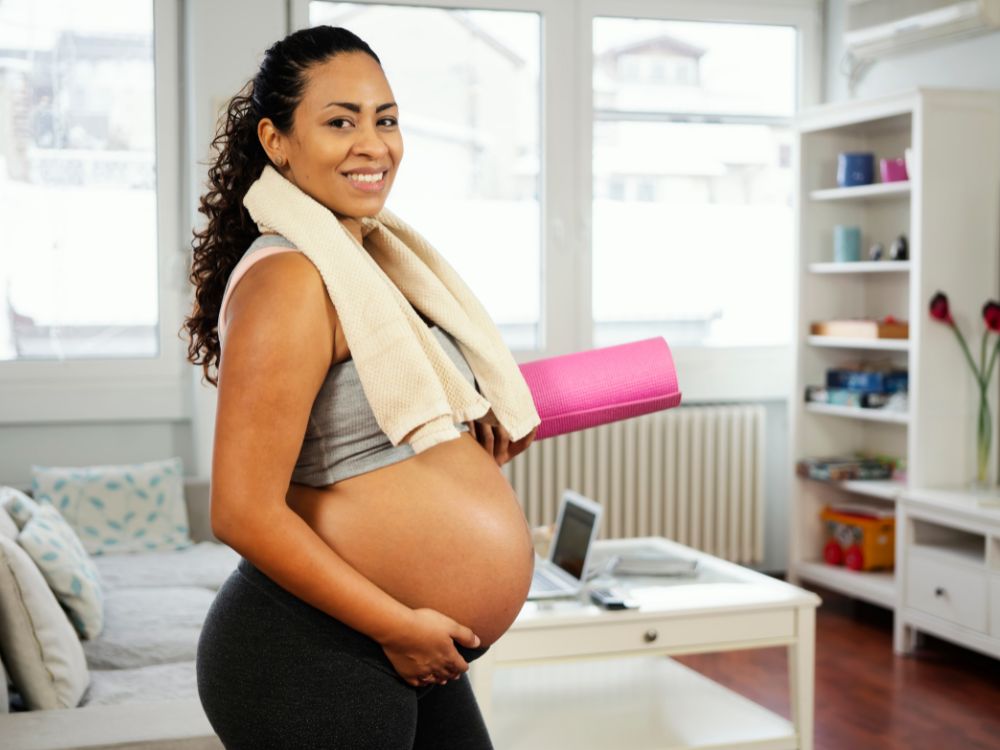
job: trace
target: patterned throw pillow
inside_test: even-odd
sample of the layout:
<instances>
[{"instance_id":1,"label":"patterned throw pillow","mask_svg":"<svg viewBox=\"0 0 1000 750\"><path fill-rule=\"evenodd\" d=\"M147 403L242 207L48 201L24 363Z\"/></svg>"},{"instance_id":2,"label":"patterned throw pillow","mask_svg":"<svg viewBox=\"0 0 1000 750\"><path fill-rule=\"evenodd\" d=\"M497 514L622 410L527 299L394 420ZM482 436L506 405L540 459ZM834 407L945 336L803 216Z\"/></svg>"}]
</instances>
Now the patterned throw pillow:
<instances>
[{"instance_id":1,"label":"patterned throw pillow","mask_svg":"<svg viewBox=\"0 0 1000 750\"><path fill-rule=\"evenodd\" d=\"M98 570L74 531L53 506L41 503L37 511L22 529L17 538L18 544L28 553L39 569L58 600L62 604L81 639L94 639L102 632L104 622L103 599Z\"/></svg>"},{"instance_id":2,"label":"patterned throw pillow","mask_svg":"<svg viewBox=\"0 0 1000 750\"><path fill-rule=\"evenodd\" d=\"M19 529L23 527L32 516L38 508L38 504L29 496L13 487L3 486L0 490L0 507L4 507Z\"/></svg>"},{"instance_id":3,"label":"patterned throw pillow","mask_svg":"<svg viewBox=\"0 0 1000 750\"><path fill-rule=\"evenodd\" d=\"M0 534L0 653L14 685L29 710L43 710L76 707L91 680L82 642L37 566L26 552L13 540ZM10 744L0 741L5 748Z\"/></svg>"},{"instance_id":4,"label":"patterned throw pillow","mask_svg":"<svg viewBox=\"0 0 1000 750\"><path fill-rule=\"evenodd\" d=\"M181 459L176 458L137 464L82 467L54 467L32 466L34 496L36 500L53 504L77 533L87 552L93 555L183 549L194 544L189 535L187 511L183 491L183 471Z\"/></svg>"}]
</instances>

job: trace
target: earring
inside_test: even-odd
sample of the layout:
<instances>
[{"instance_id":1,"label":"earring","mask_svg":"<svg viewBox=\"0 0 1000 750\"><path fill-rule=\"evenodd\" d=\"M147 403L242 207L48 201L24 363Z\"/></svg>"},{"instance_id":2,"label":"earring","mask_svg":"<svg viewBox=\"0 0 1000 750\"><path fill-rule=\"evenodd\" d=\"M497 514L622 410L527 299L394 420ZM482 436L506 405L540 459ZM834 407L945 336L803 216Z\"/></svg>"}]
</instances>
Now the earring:
<instances>
[{"instance_id":1,"label":"earring","mask_svg":"<svg viewBox=\"0 0 1000 750\"><path fill-rule=\"evenodd\" d=\"M283 158L277 158L275 161L276 166L282 169L285 165L285 159Z\"/></svg>"}]
</instances>

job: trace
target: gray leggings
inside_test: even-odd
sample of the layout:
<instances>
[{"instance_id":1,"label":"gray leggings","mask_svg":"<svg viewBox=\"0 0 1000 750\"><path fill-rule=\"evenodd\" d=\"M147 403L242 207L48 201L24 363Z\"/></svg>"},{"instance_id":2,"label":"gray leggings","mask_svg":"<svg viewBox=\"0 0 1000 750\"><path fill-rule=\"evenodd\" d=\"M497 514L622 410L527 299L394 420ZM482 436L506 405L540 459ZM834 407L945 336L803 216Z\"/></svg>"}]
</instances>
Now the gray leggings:
<instances>
[{"instance_id":1,"label":"gray leggings","mask_svg":"<svg viewBox=\"0 0 1000 750\"><path fill-rule=\"evenodd\" d=\"M492 750L492 744L466 674L444 685L409 686L397 672L377 641L350 627L290 593L241 556L237 568L223 584L209 610L199 638L196 660L198 694L210 724L228 750L409 750L430 749ZM484 654L489 648L468 648L456 643L457 650L468 663Z\"/></svg>"}]
</instances>

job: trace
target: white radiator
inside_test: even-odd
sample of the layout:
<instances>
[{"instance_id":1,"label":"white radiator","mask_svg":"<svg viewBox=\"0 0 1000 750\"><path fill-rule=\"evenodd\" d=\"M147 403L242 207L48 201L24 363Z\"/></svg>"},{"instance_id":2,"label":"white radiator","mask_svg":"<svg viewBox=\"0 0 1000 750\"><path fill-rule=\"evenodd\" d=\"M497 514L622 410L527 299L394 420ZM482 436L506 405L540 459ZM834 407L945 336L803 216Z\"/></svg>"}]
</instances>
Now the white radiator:
<instances>
[{"instance_id":1,"label":"white radiator","mask_svg":"<svg viewBox=\"0 0 1000 750\"><path fill-rule=\"evenodd\" d=\"M568 487L600 503L606 512L598 538L662 536L742 565L763 561L763 536L764 406L754 404L686 406L539 441L501 467L519 498L530 526L554 523L562 490Z\"/></svg>"}]
</instances>

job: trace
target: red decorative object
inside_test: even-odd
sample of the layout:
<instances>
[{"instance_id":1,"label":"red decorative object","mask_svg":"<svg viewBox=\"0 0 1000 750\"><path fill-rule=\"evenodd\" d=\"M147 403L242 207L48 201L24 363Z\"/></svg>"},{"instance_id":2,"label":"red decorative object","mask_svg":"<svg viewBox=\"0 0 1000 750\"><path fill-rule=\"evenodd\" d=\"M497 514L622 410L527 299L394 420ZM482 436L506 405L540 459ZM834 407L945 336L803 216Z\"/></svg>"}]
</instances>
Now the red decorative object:
<instances>
[{"instance_id":1,"label":"red decorative object","mask_svg":"<svg viewBox=\"0 0 1000 750\"><path fill-rule=\"evenodd\" d=\"M847 550L844 557L844 563L848 569L859 571L863 569L864 563L862 548L857 544L852 544Z\"/></svg>"}]
</instances>

